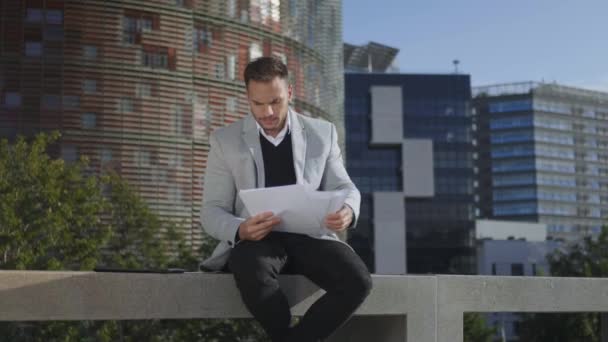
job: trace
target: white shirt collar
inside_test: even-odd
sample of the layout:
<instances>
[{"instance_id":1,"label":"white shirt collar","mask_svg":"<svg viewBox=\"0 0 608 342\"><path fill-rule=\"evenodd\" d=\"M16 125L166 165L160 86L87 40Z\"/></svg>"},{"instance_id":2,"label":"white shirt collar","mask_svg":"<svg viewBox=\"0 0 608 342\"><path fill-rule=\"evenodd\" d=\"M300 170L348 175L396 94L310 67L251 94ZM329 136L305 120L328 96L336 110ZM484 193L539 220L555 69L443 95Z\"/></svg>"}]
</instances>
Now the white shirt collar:
<instances>
[{"instance_id":1,"label":"white shirt collar","mask_svg":"<svg viewBox=\"0 0 608 342\"><path fill-rule=\"evenodd\" d=\"M255 121L259 132L270 142L276 147L277 146L282 142L286 135L288 131L290 131L291 122L290 119L290 110L288 110L286 121L286 123L282 130L278 133L276 137L273 137L267 134L257 121Z\"/></svg>"}]
</instances>

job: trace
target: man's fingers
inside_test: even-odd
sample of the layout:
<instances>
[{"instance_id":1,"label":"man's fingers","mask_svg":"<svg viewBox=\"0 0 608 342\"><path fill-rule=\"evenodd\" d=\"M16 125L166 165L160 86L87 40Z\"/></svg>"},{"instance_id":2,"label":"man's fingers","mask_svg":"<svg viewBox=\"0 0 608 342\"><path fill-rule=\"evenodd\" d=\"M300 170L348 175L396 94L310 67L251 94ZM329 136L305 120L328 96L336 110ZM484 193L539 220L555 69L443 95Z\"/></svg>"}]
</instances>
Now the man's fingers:
<instances>
[{"instance_id":1,"label":"man's fingers","mask_svg":"<svg viewBox=\"0 0 608 342\"><path fill-rule=\"evenodd\" d=\"M274 215L272 212L263 212L261 213L256 215L252 217L251 218L252 222L256 223L256 224L262 221L264 221L270 218Z\"/></svg>"},{"instance_id":2,"label":"man's fingers","mask_svg":"<svg viewBox=\"0 0 608 342\"><path fill-rule=\"evenodd\" d=\"M334 214L330 214L326 216L326 220L335 220L339 218L340 218L340 214L338 213L332 213Z\"/></svg>"},{"instance_id":3,"label":"man's fingers","mask_svg":"<svg viewBox=\"0 0 608 342\"><path fill-rule=\"evenodd\" d=\"M271 229L266 229L264 230L259 230L252 234L251 239L257 241L261 240L263 238L273 230ZM273 226L269 227L270 228Z\"/></svg>"},{"instance_id":4,"label":"man's fingers","mask_svg":"<svg viewBox=\"0 0 608 342\"><path fill-rule=\"evenodd\" d=\"M260 222L260 223L250 225L247 229L248 235L252 236L259 233L259 232L270 231L272 227L279 223L280 223L280 219L277 217L272 218L272 219Z\"/></svg>"},{"instance_id":5,"label":"man's fingers","mask_svg":"<svg viewBox=\"0 0 608 342\"><path fill-rule=\"evenodd\" d=\"M329 223L337 223L346 221L346 217L339 216L335 218L327 218L325 221Z\"/></svg>"},{"instance_id":6,"label":"man's fingers","mask_svg":"<svg viewBox=\"0 0 608 342\"><path fill-rule=\"evenodd\" d=\"M280 220L278 217L274 217L274 218L260 223L258 226L261 227L261 230L267 229L272 227L273 226L278 224L279 222L280 224Z\"/></svg>"}]
</instances>

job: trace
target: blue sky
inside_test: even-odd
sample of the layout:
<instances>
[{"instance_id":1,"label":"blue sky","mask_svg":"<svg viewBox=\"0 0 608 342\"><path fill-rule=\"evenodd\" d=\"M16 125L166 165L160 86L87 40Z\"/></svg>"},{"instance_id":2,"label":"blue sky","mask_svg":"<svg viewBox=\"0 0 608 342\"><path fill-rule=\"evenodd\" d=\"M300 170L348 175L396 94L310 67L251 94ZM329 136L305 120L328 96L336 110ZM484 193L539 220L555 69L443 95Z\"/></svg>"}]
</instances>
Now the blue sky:
<instances>
[{"instance_id":1,"label":"blue sky","mask_svg":"<svg viewBox=\"0 0 608 342\"><path fill-rule=\"evenodd\" d=\"M561 84L599 90L608 91L608 0L602 0L412 0L343 0L343 35L345 43L362 44L373 41L399 48L398 63L402 73L444 73L453 71L452 59L460 59L460 72L471 74L473 86L524 81L555 81Z\"/></svg>"}]
</instances>

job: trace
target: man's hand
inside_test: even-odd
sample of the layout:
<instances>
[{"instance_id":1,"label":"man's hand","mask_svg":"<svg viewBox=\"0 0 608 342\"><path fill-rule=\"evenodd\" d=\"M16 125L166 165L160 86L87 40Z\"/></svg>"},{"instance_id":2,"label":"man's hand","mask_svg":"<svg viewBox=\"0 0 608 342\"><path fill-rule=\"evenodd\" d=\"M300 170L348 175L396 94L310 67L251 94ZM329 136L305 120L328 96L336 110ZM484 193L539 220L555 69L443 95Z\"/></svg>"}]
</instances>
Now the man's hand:
<instances>
[{"instance_id":1,"label":"man's hand","mask_svg":"<svg viewBox=\"0 0 608 342\"><path fill-rule=\"evenodd\" d=\"M265 237L272 229L276 225L280 222L280 217L274 216L272 212L264 212L249 218L245 221L240 224L238 232L240 240L247 240L258 241Z\"/></svg>"},{"instance_id":2,"label":"man's hand","mask_svg":"<svg viewBox=\"0 0 608 342\"><path fill-rule=\"evenodd\" d=\"M345 205L340 210L335 213L327 215L324 222L327 227L332 230L337 232L343 230L348 227L349 227L352 222L354 214L351 208Z\"/></svg>"}]
</instances>

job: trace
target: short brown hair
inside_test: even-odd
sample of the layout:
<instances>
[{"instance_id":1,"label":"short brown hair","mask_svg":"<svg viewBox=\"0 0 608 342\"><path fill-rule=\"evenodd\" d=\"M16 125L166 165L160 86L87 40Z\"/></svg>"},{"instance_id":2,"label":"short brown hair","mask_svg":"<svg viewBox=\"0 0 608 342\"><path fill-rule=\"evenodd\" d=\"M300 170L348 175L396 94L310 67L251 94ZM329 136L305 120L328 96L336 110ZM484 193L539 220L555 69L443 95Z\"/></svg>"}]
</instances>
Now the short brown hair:
<instances>
[{"instance_id":1,"label":"short brown hair","mask_svg":"<svg viewBox=\"0 0 608 342\"><path fill-rule=\"evenodd\" d=\"M245 69L244 74L245 83L247 87L251 80L261 82L267 82L271 81L276 77L286 80L288 79L288 70L286 65L278 58L273 56L271 57L260 57L248 63Z\"/></svg>"}]
</instances>

